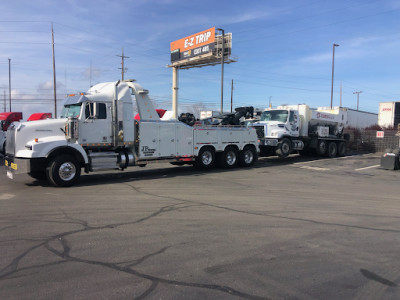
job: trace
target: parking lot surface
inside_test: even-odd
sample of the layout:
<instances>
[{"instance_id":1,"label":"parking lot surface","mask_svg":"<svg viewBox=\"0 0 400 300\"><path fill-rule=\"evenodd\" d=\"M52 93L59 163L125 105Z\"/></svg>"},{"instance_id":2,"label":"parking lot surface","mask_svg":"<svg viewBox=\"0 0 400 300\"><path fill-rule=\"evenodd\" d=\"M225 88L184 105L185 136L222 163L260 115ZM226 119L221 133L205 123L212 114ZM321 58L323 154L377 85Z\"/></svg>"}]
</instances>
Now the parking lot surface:
<instances>
[{"instance_id":1,"label":"parking lot surface","mask_svg":"<svg viewBox=\"0 0 400 300\"><path fill-rule=\"evenodd\" d=\"M263 158L252 168L246 169L199 171L189 166L179 167L164 163L123 171L98 173L82 176L78 184L70 188L55 188L24 175L9 181L2 166L0 173L0 299L400 299L400 171L390 171L379 168L379 154L366 154L333 159L322 159L294 156L283 159L273 157Z\"/></svg>"}]
</instances>

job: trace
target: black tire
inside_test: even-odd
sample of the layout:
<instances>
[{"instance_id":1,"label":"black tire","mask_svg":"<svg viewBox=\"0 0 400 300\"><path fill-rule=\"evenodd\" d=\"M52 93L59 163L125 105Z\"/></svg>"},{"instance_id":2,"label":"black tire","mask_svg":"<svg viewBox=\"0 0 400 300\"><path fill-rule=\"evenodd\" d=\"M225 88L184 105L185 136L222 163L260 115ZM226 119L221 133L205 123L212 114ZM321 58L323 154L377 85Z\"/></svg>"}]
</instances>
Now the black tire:
<instances>
[{"instance_id":1,"label":"black tire","mask_svg":"<svg viewBox=\"0 0 400 300\"><path fill-rule=\"evenodd\" d=\"M238 151L235 147L229 146L225 148L225 149L218 157L218 165L224 168L230 169L228 168L235 168L237 165L239 160L239 156Z\"/></svg>"},{"instance_id":2,"label":"black tire","mask_svg":"<svg viewBox=\"0 0 400 300\"><path fill-rule=\"evenodd\" d=\"M284 158L288 156L292 151L292 143L290 139L286 138L284 138L278 145L276 150L276 154L280 157Z\"/></svg>"},{"instance_id":3,"label":"black tire","mask_svg":"<svg viewBox=\"0 0 400 300\"><path fill-rule=\"evenodd\" d=\"M28 173L29 176L35 179L40 180L45 180L47 178L46 171L32 171Z\"/></svg>"},{"instance_id":4,"label":"black tire","mask_svg":"<svg viewBox=\"0 0 400 300\"><path fill-rule=\"evenodd\" d=\"M338 150L337 155L340 157L346 156L345 155L347 151L346 147L346 143L344 142L339 142L338 145Z\"/></svg>"},{"instance_id":5,"label":"black tire","mask_svg":"<svg viewBox=\"0 0 400 300\"><path fill-rule=\"evenodd\" d=\"M69 155L62 155L54 158L50 161L46 170L47 178L51 184L55 186L66 187L72 186L79 178L81 172L81 168L77 160L73 156Z\"/></svg>"},{"instance_id":6,"label":"black tire","mask_svg":"<svg viewBox=\"0 0 400 300\"><path fill-rule=\"evenodd\" d=\"M242 167L249 167L251 166L257 161L258 157L256 150L255 151L254 147L249 146L245 146L243 150L239 152L239 165Z\"/></svg>"},{"instance_id":7,"label":"black tire","mask_svg":"<svg viewBox=\"0 0 400 300\"><path fill-rule=\"evenodd\" d=\"M1 153L1 154L5 155L6 149L6 142L4 142L3 147Z\"/></svg>"},{"instance_id":8,"label":"black tire","mask_svg":"<svg viewBox=\"0 0 400 300\"><path fill-rule=\"evenodd\" d=\"M210 169L214 167L215 163L215 151L210 147L204 147L202 148L201 148L197 157L196 158L194 166L199 169Z\"/></svg>"},{"instance_id":9,"label":"black tire","mask_svg":"<svg viewBox=\"0 0 400 300\"><path fill-rule=\"evenodd\" d=\"M327 150L327 142L325 140L322 140L318 141L317 145L316 152L318 155L325 155L325 154Z\"/></svg>"},{"instance_id":10,"label":"black tire","mask_svg":"<svg viewBox=\"0 0 400 300\"><path fill-rule=\"evenodd\" d=\"M330 142L328 145L327 153L326 153L328 157L332 158L336 157L337 153L337 146L335 142Z\"/></svg>"}]
</instances>

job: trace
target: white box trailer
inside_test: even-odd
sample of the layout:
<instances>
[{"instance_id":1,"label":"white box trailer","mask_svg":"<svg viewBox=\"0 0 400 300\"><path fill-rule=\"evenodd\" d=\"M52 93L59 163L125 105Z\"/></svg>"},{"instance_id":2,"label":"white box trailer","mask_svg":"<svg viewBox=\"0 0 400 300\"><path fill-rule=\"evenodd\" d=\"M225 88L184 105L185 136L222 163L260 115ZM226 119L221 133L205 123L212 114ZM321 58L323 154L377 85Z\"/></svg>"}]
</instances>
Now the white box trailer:
<instances>
[{"instance_id":1,"label":"white box trailer","mask_svg":"<svg viewBox=\"0 0 400 300\"><path fill-rule=\"evenodd\" d=\"M260 151L261 155L271 155L276 154L281 157L285 157L294 151L298 151L302 154L307 154L313 151L320 155L327 155L331 157L338 155L344 155L346 148L346 141L343 135L343 130L347 120L347 111L342 109L337 111L337 113L329 113L322 109L311 109L305 104L299 105L291 105L279 106L273 109L271 108L267 109L261 114L260 121L253 123L252 126L256 128L260 145Z\"/></svg>"},{"instance_id":2,"label":"white box trailer","mask_svg":"<svg viewBox=\"0 0 400 300\"><path fill-rule=\"evenodd\" d=\"M191 126L177 120L161 121L148 96L148 91L132 81L100 83L94 86L87 92L67 98L60 119L45 120L33 122L17 123L10 127L7 139L5 164L9 178L20 173L27 173L34 178L47 178L54 186L71 186L78 180L82 167L86 173L94 171L112 169L124 169L131 166L141 166L163 159L175 164L193 164L200 168L208 169L213 167L215 163L227 168L238 166L250 166L257 160L258 146L257 137L254 128L237 127ZM135 121L133 117L133 101L136 101L141 121Z\"/></svg>"},{"instance_id":3,"label":"white box trailer","mask_svg":"<svg viewBox=\"0 0 400 300\"><path fill-rule=\"evenodd\" d=\"M384 128L392 128L396 129L400 123L400 102L381 102L379 105L378 125Z\"/></svg>"},{"instance_id":4,"label":"white box trailer","mask_svg":"<svg viewBox=\"0 0 400 300\"><path fill-rule=\"evenodd\" d=\"M362 111L358 111L350 108L336 106L331 109L330 107L324 107L318 108L319 111L323 111L334 114L338 114L340 109L341 110L346 111L347 115L347 121L345 125L346 129L348 127L354 128L361 129L378 124L378 114L369 112Z\"/></svg>"}]
</instances>

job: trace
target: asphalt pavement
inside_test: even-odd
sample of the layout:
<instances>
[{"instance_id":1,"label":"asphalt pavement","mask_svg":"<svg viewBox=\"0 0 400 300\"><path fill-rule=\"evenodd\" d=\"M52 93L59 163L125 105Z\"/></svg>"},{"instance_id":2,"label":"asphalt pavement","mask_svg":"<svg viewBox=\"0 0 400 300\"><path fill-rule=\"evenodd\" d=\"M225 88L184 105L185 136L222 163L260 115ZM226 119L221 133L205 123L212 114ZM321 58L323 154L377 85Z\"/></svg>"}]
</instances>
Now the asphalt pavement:
<instances>
[{"instance_id":1,"label":"asphalt pavement","mask_svg":"<svg viewBox=\"0 0 400 300\"><path fill-rule=\"evenodd\" d=\"M56 188L22 174L11 180L7 178L3 166L0 170L0 299L400 299L400 171L383 170L379 166L380 154L366 154L334 159L305 158L295 155L285 159L263 158L252 168L246 169L199 171L189 166L173 166L167 163L161 163L142 168L132 168L127 171L114 171L84 175L76 186L68 188Z\"/></svg>"}]
</instances>

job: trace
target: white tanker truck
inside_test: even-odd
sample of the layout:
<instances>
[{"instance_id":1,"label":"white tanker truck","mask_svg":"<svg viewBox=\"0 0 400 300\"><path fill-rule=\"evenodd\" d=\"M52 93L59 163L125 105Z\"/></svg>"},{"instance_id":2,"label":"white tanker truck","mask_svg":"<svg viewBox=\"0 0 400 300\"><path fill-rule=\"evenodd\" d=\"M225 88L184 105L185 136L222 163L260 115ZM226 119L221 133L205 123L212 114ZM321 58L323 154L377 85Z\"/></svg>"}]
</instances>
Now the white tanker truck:
<instances>
[{"instance_id":1,"label":"white tanker truck","mask_svg":"<svg viewBox=\"0 0 400 300\"><path fill-rule=\"evenodd\" d=\"M343 156L346 151L346 140L343 134L343 130L347 120L347 111L343 108L333 114L329 109L325 108L310 109L307 105L291 105L279 106L274 109L268 108L261 114L260 121L252 124L257 132L260 150L260 155L264 156L273 155L277 155L284 158L296 150L301 154L306 155L310 153L315 153L319 155L327 155L328 157Z\"/></svg>"}]
</instances>

